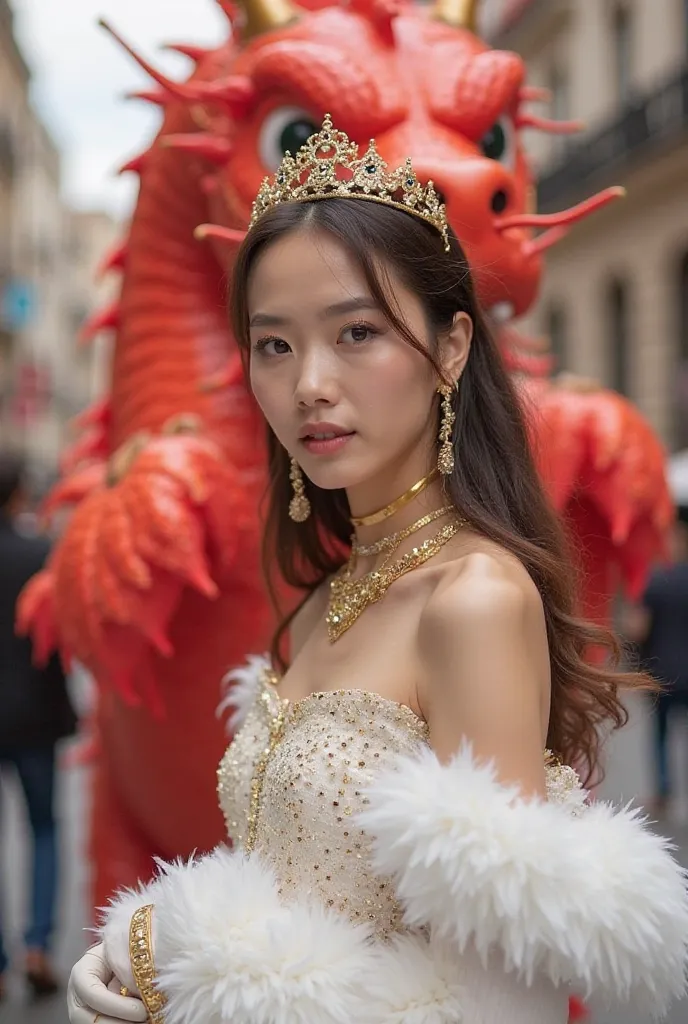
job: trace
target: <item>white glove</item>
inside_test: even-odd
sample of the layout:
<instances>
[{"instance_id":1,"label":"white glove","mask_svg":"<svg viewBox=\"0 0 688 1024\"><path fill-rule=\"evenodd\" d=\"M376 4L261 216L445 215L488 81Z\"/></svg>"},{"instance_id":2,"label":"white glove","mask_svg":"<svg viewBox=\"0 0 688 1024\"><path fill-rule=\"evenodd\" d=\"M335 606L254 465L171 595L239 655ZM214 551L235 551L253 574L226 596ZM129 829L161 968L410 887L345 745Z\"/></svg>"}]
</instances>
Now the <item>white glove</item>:
<instances>
[{"instance_id":1,"label":"white glove","mask_svg":"<svg viewBox=\"0 0 688 1024\"><path fill-rule=\"evenodd\" d=\"M141 1000L133 996L123 996L119 994L120 985L105 957L102 943L91 948L74 966L70 975L67 993L67 1004L70 1024L122 1024L122 1022L139 1022L143 1024L148 1020L147 1012Z\"/></svg>"}]
</instances>

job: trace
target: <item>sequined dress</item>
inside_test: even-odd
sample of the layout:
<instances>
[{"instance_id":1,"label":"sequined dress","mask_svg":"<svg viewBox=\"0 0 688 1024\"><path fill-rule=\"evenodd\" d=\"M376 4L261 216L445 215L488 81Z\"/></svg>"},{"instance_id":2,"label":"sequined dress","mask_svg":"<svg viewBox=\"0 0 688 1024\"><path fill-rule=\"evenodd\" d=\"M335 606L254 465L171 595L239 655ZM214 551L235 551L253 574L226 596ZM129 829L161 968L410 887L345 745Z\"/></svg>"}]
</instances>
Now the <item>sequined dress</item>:
<instances>
[{"instance_id":1,"label":"sequined dress","mask_svg":"<svg viewBox=\"0 0 688 1024\"><path fill-rule=\"evenodd\" d=\"M218 769L218 795L233 848L222 847L191 863L163 865L156 880L117 896L102 928L106 954L119 981L131 988L135 983L129 958L129 925L142 906L151 906L158 987L166 999L165 1024L457 1024L566 1024L569 992L596 993L658 1014L684 991L688 932L688 897L682 870L634 810L589 804L574 770L546 759L547 801L525 801L516 789L499 783L493 765L476 762L467 741L448 764L440 764L430 746L427 726L410 709L376 694L354 689L315 693L294 703L282 699L267 661L256 658L236 674L227 700L234 737Z\"/></svg>"},{"instance_id":2,"label":"sequined dress","mask_svg":"<svg viewBox=\"0 0 688 1024\"><path fill-rule=\"evenodd\" d=\"M391 882L371 872L369 840L354 819L369 801L364 793L377 771L390 767L398 755L411 755L427 742L427 726L409 708L367 691L345 690L316 693L293 704L279 697L274 674L267 668L260 674L259 695L220 764L218 792L229 835L236 845L258 853L276 872L282 895L313 895L353 920L370 920L378 938L403 930L401 909Z\"/></svg>"}]
</instances>

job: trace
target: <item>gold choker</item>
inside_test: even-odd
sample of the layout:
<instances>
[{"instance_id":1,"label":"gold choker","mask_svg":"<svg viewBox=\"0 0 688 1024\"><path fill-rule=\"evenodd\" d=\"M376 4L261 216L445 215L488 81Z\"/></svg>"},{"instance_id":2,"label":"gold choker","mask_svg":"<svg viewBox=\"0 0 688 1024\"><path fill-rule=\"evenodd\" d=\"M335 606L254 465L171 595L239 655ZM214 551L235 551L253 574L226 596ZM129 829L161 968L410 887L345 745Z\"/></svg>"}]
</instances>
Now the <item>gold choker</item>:
<instances>
[{"instance_id":1,"label":"gold choker","mask_svg":"<svg viewBox=\"0 0 688 1024\"><path fill-rule=\"evenodd\" d=\"M416 483L398 498L388 505L378 511L362 517L351 517L351 522L355 527L374 525L381 522L395 514L428 486L438 475L438 469L434 468L428 475Z\"/></svg>"}]
</instances>

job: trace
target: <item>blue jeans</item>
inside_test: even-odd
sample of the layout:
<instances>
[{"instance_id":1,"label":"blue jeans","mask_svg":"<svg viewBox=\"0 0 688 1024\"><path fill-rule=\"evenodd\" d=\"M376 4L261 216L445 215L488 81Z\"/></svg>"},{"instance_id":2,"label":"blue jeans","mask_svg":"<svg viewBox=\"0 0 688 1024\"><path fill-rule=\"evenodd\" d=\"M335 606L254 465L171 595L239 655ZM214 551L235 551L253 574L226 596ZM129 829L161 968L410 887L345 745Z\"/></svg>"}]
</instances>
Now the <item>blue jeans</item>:
<instances>
[{"instance_id":1,"label":"blue jeans","mask_svg":"<svg viewBox=\"0 0 688 1024\"><path fill-rule=\"evenodd\" d=\"M47 951L53 930L57 887L58 864L57 832L53 804L55 781L55 746L41 748L9 752L0 750L0 762L3 768L9 764L15 769L24 793L33 840L31 923L25 934L26 948ZM0 974L7 968L8 959L2 941L2 931L0 926Z\"/></svg>"}]
</instances>

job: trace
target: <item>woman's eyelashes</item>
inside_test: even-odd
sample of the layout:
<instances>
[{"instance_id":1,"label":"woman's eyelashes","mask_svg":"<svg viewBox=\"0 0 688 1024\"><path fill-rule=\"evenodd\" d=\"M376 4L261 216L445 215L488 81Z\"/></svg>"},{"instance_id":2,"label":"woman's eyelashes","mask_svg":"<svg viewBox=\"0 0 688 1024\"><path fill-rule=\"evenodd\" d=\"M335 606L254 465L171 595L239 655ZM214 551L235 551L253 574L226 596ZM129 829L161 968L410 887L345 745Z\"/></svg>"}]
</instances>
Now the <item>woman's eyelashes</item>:
<instances>
[{"instance_id":1,"label":"woman's eyelashes","mask_svg":"<svg viewBox=\"0 0 688 1024\"><path fill-rule=\"evenodd\" d=\"M290 352L290 347L286 341L278 337L272 336L267 336L257 340L254 345L254 352L269 355L282 355Z\"/></svg>"},{"instance_id":2,"label":"woman's eyelashes","mask_svg":"<svg viewBox=\"0 0 688 1024\"><path fill-rule=\"evenodd\" d=\"M379 329L368 323L364 322L357 322L348 325L340 332L339 341L356 345L363 344L370 341L377 335L381 333Z\"/></svg>"},{"instance_id":3,"label":"woman's eyelashes","mask_svg":"<svg viewBox=\"0 0 688 1024\"><path fill-rule=\"evenodd\" d=\"M365 344L373 340L373 338L382 333L380 329L366 322L358 322L348 325L340 330L335 343L355 346ZM283 339L276 336L266 336L257 340L253 346L253 351L258 354L263 354L269 357L284 355L292 351L291 346Z\"/></svg>"}]
</instances>

